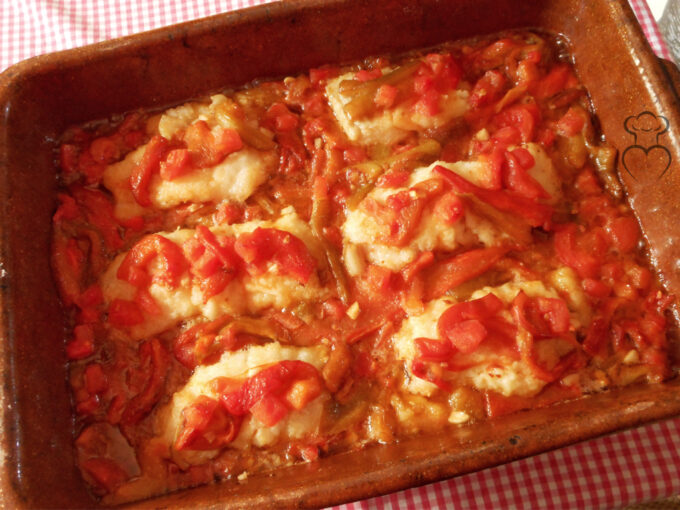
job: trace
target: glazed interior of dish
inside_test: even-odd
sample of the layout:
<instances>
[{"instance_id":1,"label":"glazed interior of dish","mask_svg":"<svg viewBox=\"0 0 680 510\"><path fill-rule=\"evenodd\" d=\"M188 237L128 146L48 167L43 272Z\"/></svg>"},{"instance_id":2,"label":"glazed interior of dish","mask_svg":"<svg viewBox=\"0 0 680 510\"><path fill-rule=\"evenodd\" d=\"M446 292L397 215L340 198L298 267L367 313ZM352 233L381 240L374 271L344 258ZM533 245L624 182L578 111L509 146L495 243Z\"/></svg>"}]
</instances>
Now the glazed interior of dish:
<instances>
[{"instance_id":1,"label":"glazed interior of dish","mask_svg":"<svg viewBox=\"0 0 680 510\"><path fill-rule=\"evenodd\" d=\"M541 33L515 32L394 57L381 56L343 67L324 66L295 77L259 83L157 113L140 112L65 132L58 151L61 191L54 219L53 268L71 328L66 347L76 420L76 454L83 477L106 503L124 502L221 479L246 479L249 474L377 443L390 443L417 433L465 425L635 382L658 382L672 376L666 311L672 302L647 267L641 235L614 175L615 150L601 140L563 43Z\"/></svg>"}]
</instances>

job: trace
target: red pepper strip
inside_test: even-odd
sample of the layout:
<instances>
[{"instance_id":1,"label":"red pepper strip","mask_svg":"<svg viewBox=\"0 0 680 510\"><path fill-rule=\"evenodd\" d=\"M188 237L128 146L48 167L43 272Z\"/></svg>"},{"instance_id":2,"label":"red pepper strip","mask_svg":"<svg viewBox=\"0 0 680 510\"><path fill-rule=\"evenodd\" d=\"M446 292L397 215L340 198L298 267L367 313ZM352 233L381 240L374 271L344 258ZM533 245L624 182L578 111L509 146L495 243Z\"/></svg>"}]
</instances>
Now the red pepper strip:
<instances>
[{"instance_id":1,"label":"red pepper strip","mask_svg":"<svg viewBox=\"0 0 680 510\"><path fill-rule=\"evenodd\" d=\"M233 247L233 242L229 242L226 238L221 238L225 241L218 240L216 236L206 227L199 224L196 228L196 237L206 248L211 253L220 260L225 269L237 269L241 263L241 259L236 253Z\"/></svg>"},{"instance_id":2,"label":"red pepper strip","mask_svg":"<svg viewBox=\"0 0 680 510\"><path fill-rule=\"evenodd\" d=\"M513 313L520 326L524 328L536 337L545 338L561 336L569 331L570 323L569 311L565 302L561 299L540 297L530 298L521 290L513 301L512 305L513 309Z\"/></svg>"},{"instance_id":3,"label":"red pepper strip","mask_svg":"<svg viewBox=\"0 0 680 510\"><path fill-rule=\"evenodd\" d=\"M549 231L553 211L553 207L547 205L538 203L514 192L502 190L487 190L479 187L471 183L462 177L446 168L438 165L433 170L446 179L452 186L455 191L461 193L471 193L483 201L488 203L499 210L515 214L521 217L534 227L541 227Z\"/></svg>"},{"instance_id":4,"label":"red pepper strip","mask_svg":"<svg viewBox=\"0 0 680 510\"><path fill-rule=\"evenodd\" d=\"M471 250L455 256L426 270L426 300L428 301L444 295L447 291L483 274L493 267L510 249L506 247L491 247Z\"/></svg>"},{"instance_id":5,"label":"red pepper strip","mask_svg":"<svg viewBox=\"0 0 680 510\"><path fill-rule=\"evenodd\" d=\"M232 320L232 317L227 314L212 321L198 324L181 333L176 339L174 344L173 351L176 359L188 368L193 369L202 361L200 354L196 352L197 344L200 337L209 336L216 336L218 332Z\"/></svg>"},{"instance_id":6,"label":"red pepper strip","mask_svg":"<svg viewBox=\"0 0 680 510\"><path fill-rule=\"evenodd\" d=\"M182 411L183 421L182 428L174 444L174 449L179 451L184 450L213 450L222 448L232 442L238 434L242 421L242 417L232 415L227 411L219 400L213 399L201 394L193 403Z\"/></svg>"},{"instance_id":7,"label":"red pepper strip","mask_svg":"<svg viewBox=\"0 0 680 510\"><path fill-rule=\"evenodd\" d=\"M390 321L384 320L385 321L373 323L356 329L348 334L344 341L349 345L352 345L365 337L377 331L387 323Z\"/></svg>"},{"instance_id":8,"label":"red pepper strip","mask_svg":"<svg viewBox=\"0 0 680 510\"><path fill-rule=\"evenodd\" d=\"M565 337L569 327L567 304L560 305L556 299L546 303L542 301L534 306L531 302L536 303L540 300L544 300L548 298L529 298L521 291L513 301L511 311L518 326L517 342L522 358L529 366L537 378L549 382L556 380L570 365L571 361L567 362L570 356L563 358L553 369L549 370L540 365L534 348L535 336L531 331L536 331L536 336L545 338L553 336Z\"/></svg>"},{"instance_id":9,"label":"red pepper strip","mask_svg":"<svg viewBox=\"0 0 680 510\"><path fill-rule=\"evenodd\" d=\"M180 247L168 239L158 234L154 234L145 237L132 247L123 260L117 272L117 277L138 287L150 285L150 276L148 272L148 266L152 260L159 257L161 264L161 269L154 274L153 280L174 288L178 285L180 277L187 267L187 263Z\"/></svg>"},{"instance_id":10,"label":"red pepper strip","mask_svg":"<svg viewBox=\"0 0 680 510\"><path fill-rule=\"evenodd\" d=\"M169 356L165 349L158 339L154 338L140 345L139 354L141 365L151 372L148 375L148 382L144 390L132 399L127 406L123 414L121 422L127 425L135 424L148 414L162 395L169 361Z\"/></svg>"},{"instance_id":11,"label":"red pepper strip","mask_svg":"<svg viewBox=\"0 0 680 510\"><path fill-rule=\"evenodd\" d=\"M405 283L410 283L417 274L434 263L434 254L430 251L420 253L417 259L406 265L401 271L402 277Z\"/></svg>"},{"instance_id":12,"label":"red pepper strip","mask_svg":"<svg viewBox=\"0 0 680 510\"><path fill-rule=\"evenodd\" d=\"M100 191L79 187L76 187L71 190L76 201L84 210L87 221L97 228L101 235L107 248L111 250L117 250L123 246L123 241L120 236L118 223L114 219L114 215L113 204L105 194Z\"/></svg>"},{"instance_id":13,"label":"red pepper strip","mask_svg":"<svg viewBox=\"0 0 680 510\"><path fill-rule=\"evenodd\" d=\"M488 332L484 325L482 320L492 317L503 308L503 302L497 297L491 293L479 299L455 304L446 310L439 319L437 326L440 337L449 340L456 349L464 353L469 353L475 351L479 345L487 336Z\"/></svg>"},{"instance_id":14,"label":"red pepper strip","mask_svg":"<svg viewBox=\"0 0 680 510\"><path fill-rule=\"evenodd\" d=\"M149 189L153 175L159 171L160 167L160 162L168 148L168 140L159 135L154 135L147 145L141 160L133 169L130 178L130 185L133 195L138 203L142 206L147 207L152 205L150 197L150 191Z\"/></svg>"},{"instance_id":15,"label":"red pepper strip","mask_svg":"<svg viewBox=\"0 0 680 510\"><path fill-rule=\"evenodd\" d=\"M524 149L518 148L511 152L506 152L505 157L507 164L504 179L506 187L511 190L516 192L530 200L536 200L540 198L546 199L551 197L544 189L526 170L534 166L534 160L530 153ZM530 163L520 161L525 157L530 158Z\"/></svg>"}]
</instances>

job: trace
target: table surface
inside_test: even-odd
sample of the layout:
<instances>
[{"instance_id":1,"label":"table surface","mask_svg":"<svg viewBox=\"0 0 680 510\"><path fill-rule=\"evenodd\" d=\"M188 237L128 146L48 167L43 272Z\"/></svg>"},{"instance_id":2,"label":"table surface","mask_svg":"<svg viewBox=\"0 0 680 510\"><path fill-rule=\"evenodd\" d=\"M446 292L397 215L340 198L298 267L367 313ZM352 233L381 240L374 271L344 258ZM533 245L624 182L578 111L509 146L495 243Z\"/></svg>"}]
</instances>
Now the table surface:
<instances>
[{"instance_id":1,"label":"table surface","mask_svg":"<svg viewBox=\"0 0 680 510\"><path fill-rule=\"evenodd\" d=\"M417 509L488 509L492 508L561 509L611 509L642 502L668 498L680 492L680 417L592 440L486 470L425 486L336 507L343 510L412 508ZM122 36L192 19L268 2L272 0L0 0L0 71L18 61L40 54ZM654 13L644 0L629 0L654 51L661 57L672 59L653 19L660 17L666 0L651 0Z\"/></svg>"}]
</instances>

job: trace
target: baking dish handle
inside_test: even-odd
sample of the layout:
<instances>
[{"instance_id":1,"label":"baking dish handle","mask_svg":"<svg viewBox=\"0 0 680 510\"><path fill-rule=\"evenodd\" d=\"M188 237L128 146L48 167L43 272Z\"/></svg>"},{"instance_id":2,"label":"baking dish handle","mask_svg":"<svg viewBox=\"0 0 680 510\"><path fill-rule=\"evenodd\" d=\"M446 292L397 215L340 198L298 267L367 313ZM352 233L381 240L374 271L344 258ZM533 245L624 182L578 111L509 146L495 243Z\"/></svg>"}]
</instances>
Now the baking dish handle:
<instances>
[{"instance_id":1,"label":"baking dish handle","mask_svg":"<svg viewBox=\"0 0 680 510\"><path fill-rule=\"evenodd\" d=\"M658 58L661 64L674 89L676 96L680 98L680 70L676 64L668 60L662 58Z\"/></svg>"}]
</instances>

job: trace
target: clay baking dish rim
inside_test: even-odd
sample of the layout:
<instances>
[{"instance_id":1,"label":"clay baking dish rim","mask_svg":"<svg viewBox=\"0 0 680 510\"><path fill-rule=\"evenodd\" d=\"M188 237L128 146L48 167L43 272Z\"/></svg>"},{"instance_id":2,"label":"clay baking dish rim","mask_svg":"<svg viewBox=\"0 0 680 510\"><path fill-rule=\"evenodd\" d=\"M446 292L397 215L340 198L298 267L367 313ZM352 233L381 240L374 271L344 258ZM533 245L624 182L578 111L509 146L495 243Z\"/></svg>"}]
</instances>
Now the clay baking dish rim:
<instances>
[{"instance_id":1,"label":"clay baking dish rim","mask_svg":"<svg viewBox=\"0 0 680 510\"><path fill-rule=\"evenodd\" d=\"M481 469L606 433L680 413L680 383L677 379L663 385L629 388L562 404L546 410L517 413L503 422L491 421L476 425L473 438L465 428L453 429L443 437L412 438L393 445L371 447L363 451L337 455L319 462L321 469L308 465L285 468L271 475L252 476L251 482L242 485L231 483L200 487L135 504L137 508L208 506L221 507L228 502L236 508L257 505L295 507L322 506L381 494ZM297 12L301 19L314 10L333 13L336 7L355 5L363 10L370 1L315 1L265 5L160 29L86 47L33 58L12 67L0 75L0 102L3 106L0 130L0 195L3 218L9 218L12 211L9 169L12 163L9 150L11 131L9 121L14 101L19 89L62 69L96 64L104 59L146 51L155 44L167 44L173 37L194 38L198 41L209 40L211 30L284 18L294 20ZM3 416L0 432L5 457L0 475L0 503L16 509L40 501L34 493L27 493L17 461L21 447L15 442L21 433L22 416L14 412L20 404L14 397L26 388L12 387L18 377L15 371L23 361L16 356L14 312L3 307L13 305L15 282L11 269L17 256L7 242L11 228L5 221L0 221L0 356L5 368L4 384L0 388L0 400ZM678 101L677 68L658 65L628 4L623 0L608 2L601 0L592 9L610 9L625 42L641 69L647 70L646 87L658 93L654 101L643 107L665 114L670 121L669 142L674 154L680 156L675 130L680 129L680 113L672 101ZM427 9L446 9L433 0L419 3L413 0L384 3L379 12L387 14L395 4L404 11L422 8L424 23ZM646 184L644 178L634 179L622 174L624 183L629 191ZM154 96L145 106L158 107L174 102ZM75 498L72 506L87 506L87 500ZM267 491L256 490L257 481L266 481ZM565 423L557 436L555 423ZM372 47L380 47L380 40L376 39ZM592 7L581 7L585 14Z\"/></svg>"}]
</instances>

